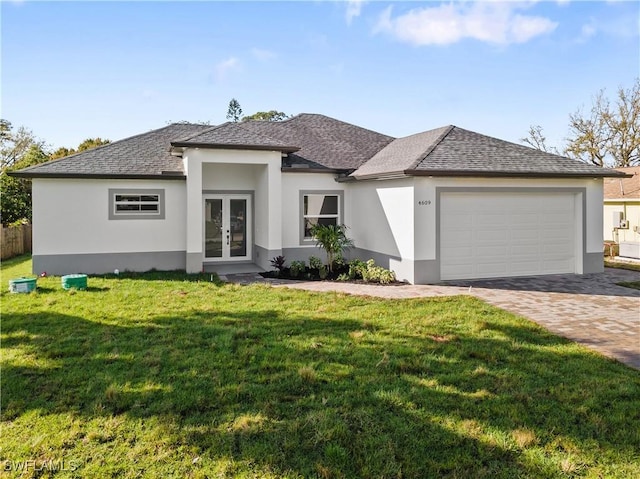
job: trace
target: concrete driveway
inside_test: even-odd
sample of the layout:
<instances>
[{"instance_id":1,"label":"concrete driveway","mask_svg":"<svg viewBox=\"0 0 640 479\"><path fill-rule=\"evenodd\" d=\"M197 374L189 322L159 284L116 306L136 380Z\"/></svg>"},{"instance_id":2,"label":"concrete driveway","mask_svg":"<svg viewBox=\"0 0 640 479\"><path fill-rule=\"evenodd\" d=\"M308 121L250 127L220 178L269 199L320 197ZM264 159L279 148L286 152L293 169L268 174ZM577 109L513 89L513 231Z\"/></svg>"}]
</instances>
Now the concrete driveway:
<instances>
[{"instance_id":1,"label":"concrete driveway","mask_svg":"<svg viewBox=\"0 0 640 479\"><path fill-rule=\"evenodd\" d=\"M255 274L227 275L226 281L245 283L259 281L267 281L275 285L320 292L330 291L390 298L408 298L470 294L480 298L493 305L530 319L553 332L578 342L640 370L640 290L617 286L617 282L640 281L640 272L607 268L604 273L583 275L555 275L536 277L450 282L438 285L412 285L388 286L327 282L310 282L267 280Z\"/></svg>"}]
</instances>

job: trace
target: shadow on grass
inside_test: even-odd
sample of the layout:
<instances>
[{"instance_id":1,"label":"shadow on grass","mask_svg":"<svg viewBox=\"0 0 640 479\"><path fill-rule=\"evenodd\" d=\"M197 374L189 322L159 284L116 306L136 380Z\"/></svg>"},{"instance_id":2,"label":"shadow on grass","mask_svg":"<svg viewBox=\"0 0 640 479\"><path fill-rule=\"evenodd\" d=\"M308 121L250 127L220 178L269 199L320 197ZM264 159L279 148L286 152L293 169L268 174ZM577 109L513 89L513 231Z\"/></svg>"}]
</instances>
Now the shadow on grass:
<instances>
[{"instance_id":1,"label":"shadow on grass","mask_svg":"<svg viewBox=\"0 0 640 479\"><path fill-rule=\"evenodd\" d=\"M3 348L19 348L35 358L28 366L8 363L3 367L2 414L5 422L31 411L70 414L88 419L100 416L123 415L135 418L161 417L173 440L212 460L222 458L259 466L280 475L368 477L433 477L442 476L505 477L553 475L544 464L525 457L509 436L515 430L531 430L540 444L551 443L562 437L610 455L637 450L640 444L638 433L628 433L637 417L640 380L630 369L574 347L560 354L552 349L571 343L527 323L521 327L478 321L472 334L454 333L431 336L409 330L387 335L384 322L354 318L340 319L283 314L275 310L243 310L240 303L236 311L192 311L181 317L159 317L143 325L116 326L58 313L2 314Z\"/></svg>"}]
</instances>

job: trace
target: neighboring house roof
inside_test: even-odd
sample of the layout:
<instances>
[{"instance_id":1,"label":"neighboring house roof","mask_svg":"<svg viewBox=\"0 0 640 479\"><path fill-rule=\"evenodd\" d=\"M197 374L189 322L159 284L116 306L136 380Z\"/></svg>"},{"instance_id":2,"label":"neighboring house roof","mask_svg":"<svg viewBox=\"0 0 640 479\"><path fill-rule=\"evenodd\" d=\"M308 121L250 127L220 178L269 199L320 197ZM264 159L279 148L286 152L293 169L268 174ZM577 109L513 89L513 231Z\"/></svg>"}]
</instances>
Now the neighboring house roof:
<instances>
[{"instance_id":1,"label":"neighboring house roof","mask_svg":"<svg viewBox=\"0 0 640 479\"><path fill-rule=\"evenodd\" d=\"M625 178L606 178L604 181L604 200L631 200L636 201L640 200L640 166L634 166L636 167L617 168L616 170L632 176Z\"/></svg>"},{"instance_id":2,"label":"neighboring house roof","mask_svg":"<svg viewBox=\"0 0 640 479\"><path fill-rule=\"evenodd\" d=\"M171 155L169 148L171 139L184 137L202 132L212 127L208 125L184 124L177 123L145 133L137 135L52 161L10 173L15 176L36 177L94 177L115 178L119 177L130 178L168 177L184 178L182 158Z\"/></svg>"},{"instance_id":3,"label":"neighboring house roof","mask_svg":"<svg viewBox=\"0 0 640 479\"><path fill-rule=\"evenodd\" d=\"M625 177L625 173L602 168L483 135L454 126L448 126L397 139L319 114L301 114L282 122L250 121L239 123L226 123L216 126L188 124L174 124L69 156L64 158L9 173L14 176L33 177L160 178L184 178L183 160L179 157L184 147L272 150L289 153L283 160L283 167L293 171L319 170L344 173L351 172L350 180L402 175L458 176Z\"/></svg>"},{"instance_id":4,"label":"neighboring house roof","mask_svg":"<svg viewBox=\"0 0 640 479\"><path fill-rule=\"evenodd\" d=\"M398 174L440 176L527 176L550 177L592 177L622 176L620 172L591 165L575 160L477 133L454 126L448 126L395 140L350 176L359 179L383 175Z\"/></svg>"}]
</instances>

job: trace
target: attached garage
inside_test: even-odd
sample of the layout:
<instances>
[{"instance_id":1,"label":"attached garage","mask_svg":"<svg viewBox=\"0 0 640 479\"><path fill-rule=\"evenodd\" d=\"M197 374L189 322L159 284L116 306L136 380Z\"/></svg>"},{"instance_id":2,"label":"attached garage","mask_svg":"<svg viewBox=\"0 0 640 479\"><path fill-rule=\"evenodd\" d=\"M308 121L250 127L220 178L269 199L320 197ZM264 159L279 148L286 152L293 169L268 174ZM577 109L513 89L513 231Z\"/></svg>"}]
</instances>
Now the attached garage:
<instances>
[{"instance_id":1,"label":"attached garage","mask_svg":"<svg viewBox=\"0 0 640 479\"><path fill-rule=\"evenodd\" d=\"M602 178L622 178L619 172L501 140L450 125L394 140L343 181L360 182L345 194L359 212L366 207L370 213L360 221L356 221L358 258L369 258L396 271L398 278L417 284L433 284L441 281L565 274L599 273L604 270L602 232Z\"/></svg>"},{"instance_id":2,"label":"attached garage","mask_svg":"<svg viewBox=\"0 0 640 479\"><path fill-rule=\"evenodd\" d=\"M577 255L580 250L581 239L576 212L577 193L540 191L534 192L466 192L442 192L440 199L440 270L441 280L522 276L577 272Z\"/></svg>"}]
</instances>

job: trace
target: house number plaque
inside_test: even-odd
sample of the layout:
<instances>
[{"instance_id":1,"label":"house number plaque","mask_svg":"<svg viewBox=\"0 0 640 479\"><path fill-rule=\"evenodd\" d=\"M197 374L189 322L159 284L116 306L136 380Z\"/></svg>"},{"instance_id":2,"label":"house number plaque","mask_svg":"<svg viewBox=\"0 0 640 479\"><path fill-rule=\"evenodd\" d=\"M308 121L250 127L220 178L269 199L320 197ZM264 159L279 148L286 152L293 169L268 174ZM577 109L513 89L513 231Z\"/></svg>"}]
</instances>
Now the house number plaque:
<instances>
[{"instance_id":1,"label":"house number plaque","mask_svg":"<svg viewBox=\"0 0 640 479\"><path fill-rule=\"evenodd\" d=\"M420 200L419 202L418 200L418 205L421 206L426 206L431 204L431 200Z\"/></svg>"}]
</instances>

